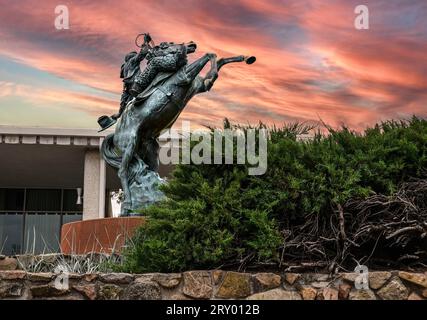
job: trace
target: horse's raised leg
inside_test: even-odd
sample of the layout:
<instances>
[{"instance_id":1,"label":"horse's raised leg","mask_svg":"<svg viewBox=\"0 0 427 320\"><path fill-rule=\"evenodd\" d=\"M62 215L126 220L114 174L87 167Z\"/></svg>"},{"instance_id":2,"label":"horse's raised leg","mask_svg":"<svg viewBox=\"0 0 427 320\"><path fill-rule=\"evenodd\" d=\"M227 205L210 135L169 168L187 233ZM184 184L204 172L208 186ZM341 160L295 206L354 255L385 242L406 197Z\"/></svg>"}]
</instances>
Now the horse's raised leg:
<instances>
[{"instance_id":1,"label":"horse's raised leg","mask_svg":"<svg viewBox=\"0 0 427 320\"><path fill-rule=\"evenodd\" d=\"M245 56L241 55L243 56L238 56L226 58L222 58L218 60L211 60L212 64L211 63L211 68L208 72L204 78L202 78L202 82L198 84L198 87L196 91L197 94L206 92L210 90L218 77L218 72L225 64L239 62L246 62L247 64L251 64L255 62L256 58L252 56Z\"/></svg>"},{"instance_id":2,"label":"horse's raised leg","mask_svg":"<svg viewBox=\"0 0 427 320\"><path fill-rule=\"evenodd\" d=\"M209 91L212 87L214 83L218 77L218 66L216 57L215 57L209 61L211 61L211 67L207 74L206 75L203 80L204 87L204 91Z\"/></svg>"},{"instance_id":3,"label":"horse's raised leg","mask_svg":"<svg viewBox=\"0 0 427 320\"><path fill-rule=\"evenodd\" d=\"M244 55L240 56L226 58L222 58L218 60L217 64L218 66L218 70L220 70L225 64L239 62L245 62L248 64L253 64L256 60L257 59L253 56L243 56Z\"/></svg>"},{"instance_id":4,"label":"horse's raised leg","mask_svg":"<svg viewBox=\"0 0 427 320\"><path fill-rule=\"evenodd\" d=\"M199 59L190 64L190 65L186 66L185 72L187 76L189 81L191 81L196 78L208 62L216 59L216 55L212 53L207 53Z\"/></svg>"}]
</instances>

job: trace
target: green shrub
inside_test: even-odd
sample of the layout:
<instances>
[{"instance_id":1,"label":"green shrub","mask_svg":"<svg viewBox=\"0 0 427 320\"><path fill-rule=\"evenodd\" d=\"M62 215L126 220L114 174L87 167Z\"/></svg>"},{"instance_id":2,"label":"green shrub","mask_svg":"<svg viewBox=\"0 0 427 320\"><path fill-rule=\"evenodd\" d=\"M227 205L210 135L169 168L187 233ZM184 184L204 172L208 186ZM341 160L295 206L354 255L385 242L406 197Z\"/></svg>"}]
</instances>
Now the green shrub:
<instances>
[{"instance_id":1,"label":"green shrub","mask_svg":"<svg viewBox=\"0 0 427 320\"><path fill-rule=\"evenodd\" d=\"M223 267L234 268L261 265L281 266L308 261L324 261L329 265L371 254L372 246L356 254L346 255L352 244L340 238L340 214L350 199L364 199L373 194L391 195L396 192L401 183L410 179L423 176L427 167L427 121L415 117L408 121L392 121L381 123L358 134L344 127L339 130L328 129L328 134L316 133L312 139L304 141L297 140L297 134L305 133L312 128L299 124L270 128L270 138L268 142L268 170L263 176L249 176L247 165L178 165L174 170L172 180L162 188L169 199L143 211L149 220L138 232L134 240L134 246L125 253L125 270L135 272L147 272L156 271L169 272L190 269ZM344 228L353 222L354 217L345 212ZM230 125L227 120L224 127L248 129ZM316 246L316 241L324 238L321 246Z\"/></svg>"}]
</instances>

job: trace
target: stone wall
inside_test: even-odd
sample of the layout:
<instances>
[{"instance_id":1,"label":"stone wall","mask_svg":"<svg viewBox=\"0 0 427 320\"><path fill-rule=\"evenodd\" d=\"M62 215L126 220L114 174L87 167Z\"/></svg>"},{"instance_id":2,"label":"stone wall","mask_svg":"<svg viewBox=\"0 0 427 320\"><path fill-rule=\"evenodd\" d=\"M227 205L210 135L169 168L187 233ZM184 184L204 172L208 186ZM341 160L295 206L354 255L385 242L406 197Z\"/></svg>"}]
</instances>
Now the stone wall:
<instances>
[{"instance_id":1,"label":"stone wall","mask_svg":"<svg viewBox=\"0 0 427 320\"><path fill-rule=\"evenodd\" d=\"M357 290L354 285L357 275L353 273L345 273L332 275L305 273L301 274L293 273L276 274L272 273L241 273L217 270L211 271L192 271L181 273L162 274L158 273L146 274L129 274L123 273L69 274L68 289L55 286L56 273L30 273L20 270L0 271L0 299L65 299L69 300L88 299L92 300L119 299L173 299L177 300L188 299L215 299L284 300L333 300L342 299L349 300L386 299L422 300L427 298L427 273L412 273L395 271L391 272L370 272L369 277L369 290Z\"/></svg>"}]
</instances>

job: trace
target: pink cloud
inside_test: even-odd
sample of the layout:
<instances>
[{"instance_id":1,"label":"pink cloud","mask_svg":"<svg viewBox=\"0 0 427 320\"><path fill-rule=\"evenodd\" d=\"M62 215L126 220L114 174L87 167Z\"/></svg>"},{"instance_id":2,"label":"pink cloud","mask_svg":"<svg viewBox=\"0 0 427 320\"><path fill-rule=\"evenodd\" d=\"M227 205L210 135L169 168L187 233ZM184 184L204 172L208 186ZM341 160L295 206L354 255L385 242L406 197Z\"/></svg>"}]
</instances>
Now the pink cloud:
<instances>
[{"instance_id":1,"label":"pink cloud","mask_svg":"<svg viewBox=\"0 0 427 320\"><path fill-rule=\"evenodd\" d=\"M197 57L209 50L223 56L242 54L257 55L257 63L251 66L237 65L224 67L216 84L210 93L194 98L182 115L182 119L189 119L201 124L219 125L225 116L240 122L256 122L278 123L291 120L317 120L321 118L332 125L347 124L357 129L385 118L413 115L426 116L427 80L427 23L416 15L427 14L427 4L420 0L406 4L396 1L367 1L371 14L371 30L360 31L353 29L354 9L359 1L315 0L278 2L253 0L229 1L136 1L69 1L71 29L64 31L54 30L53 25L55 1L48 0L35 7L30 1L10 2L0 13L0 40L9 45L0 47L0 54L27 65L102 91L120 94L121 84L118 73L124 54L134 49L133 40L136 33L149 31L156 41L196 41L198 45ZM61 92L69 101L73 108L85 110L92 116L115 109L119 101L73 92ZM406 14L415 16L407 21L399 16L403 6ZM49 97L57 98L54 93L44 93ZM14 23L20 16L20 24Z\"/></svg>"}]
</instances>

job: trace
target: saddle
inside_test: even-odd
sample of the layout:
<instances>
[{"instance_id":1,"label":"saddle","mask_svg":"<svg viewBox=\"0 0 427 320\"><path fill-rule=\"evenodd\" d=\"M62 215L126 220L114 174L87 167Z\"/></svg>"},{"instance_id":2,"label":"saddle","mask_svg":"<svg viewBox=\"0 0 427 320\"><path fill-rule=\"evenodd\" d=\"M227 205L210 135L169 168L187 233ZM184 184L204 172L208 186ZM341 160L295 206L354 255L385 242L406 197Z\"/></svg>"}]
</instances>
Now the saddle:
<instances>
[{"instance_id":1,"label":"saddle","mask_svg":"<svg viewBox=\"0 0 427 320\"><path fill-rule=\"evenodd\" d=\"M146 89L138 95L135 99L134 105L137 106L141 105L141 104L149 98L157 88L157 86L162 84L165 80L169 78L176 73L174 72L159 72L154 79Z\"/></svg>"}]
</instances>

